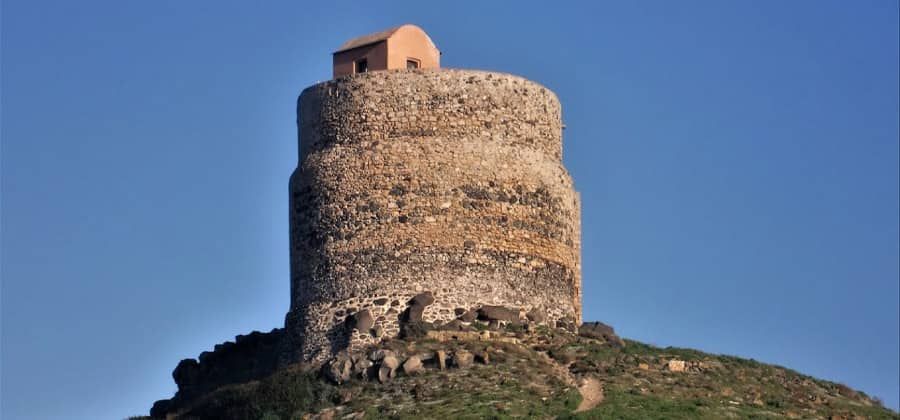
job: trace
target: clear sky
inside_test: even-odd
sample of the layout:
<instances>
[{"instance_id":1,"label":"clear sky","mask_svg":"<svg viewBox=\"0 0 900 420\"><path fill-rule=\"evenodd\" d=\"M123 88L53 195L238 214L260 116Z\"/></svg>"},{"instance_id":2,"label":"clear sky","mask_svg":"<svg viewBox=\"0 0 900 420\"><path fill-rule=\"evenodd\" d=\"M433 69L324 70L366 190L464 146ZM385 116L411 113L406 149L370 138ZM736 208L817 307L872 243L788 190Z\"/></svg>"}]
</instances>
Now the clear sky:
<instances>
[{"instance_id":1,"label":"clear sky","mask_svg":"<svg viewBox=\"0 0 900 420\"><path fill-rule=\"evenodd\" d=\"M4 0L2 6L2 358L2 419L115 419L148 412L152 403L176 391L171 375L176 364L238 334L280 327L289 302L287 180L296 162L295 100L302 88L331 77L331 52L347 38L408 22L423 26L441 50L445 67L497 70L521 75L555 90L564 106L564 159L583 197L584 319L608 322L624 336L663 346L672 345L750 357L859 388L898 408L900 236L900 107L898 1L750 1L492 2L422 2L80 1Z\"/></svg>"}]
</instances>

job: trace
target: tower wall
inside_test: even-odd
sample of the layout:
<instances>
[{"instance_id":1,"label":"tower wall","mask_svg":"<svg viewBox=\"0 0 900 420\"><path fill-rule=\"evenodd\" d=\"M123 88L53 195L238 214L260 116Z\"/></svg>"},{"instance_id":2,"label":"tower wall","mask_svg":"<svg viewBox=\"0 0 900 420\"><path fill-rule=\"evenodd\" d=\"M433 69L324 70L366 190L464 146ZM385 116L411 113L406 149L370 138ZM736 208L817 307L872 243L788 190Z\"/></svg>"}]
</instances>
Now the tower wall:
<instances>
[{"instance_id":1,"label":"tower wall","mask_svg":"<svg viewBox=\"0 0 900 420\"><path fill-rule=\"evenodd\" d=\"M566 319L581 322L580 202L561 160L561 113L558 98L545 87L516 76L487 72L454 70L374 71L321 83L303 90L297 103L300 144L299 164L290 181L291 308L285 321L293 360L318 361L344 348L358 346L379 340L369 332L346 328L346 316L368 308L386 337L399 332L399 317L415 294L431 291L436 301L423 312L424 321L445 322L456 318L461 311L491 305L544 310L549 320Z\"/></svg>"}]
</instances>

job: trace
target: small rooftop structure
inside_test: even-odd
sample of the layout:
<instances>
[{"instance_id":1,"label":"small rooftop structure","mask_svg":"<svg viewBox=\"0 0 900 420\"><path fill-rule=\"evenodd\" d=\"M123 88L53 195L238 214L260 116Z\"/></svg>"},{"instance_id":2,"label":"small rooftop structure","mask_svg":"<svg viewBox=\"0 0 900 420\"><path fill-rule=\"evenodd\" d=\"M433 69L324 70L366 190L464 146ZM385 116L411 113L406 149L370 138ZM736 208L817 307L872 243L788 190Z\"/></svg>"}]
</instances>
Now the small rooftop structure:
<instances>
[{"instance_id":1,"label":"small rooftop structure","mask_svg":"<svg viewBox=\"0 0 900 420\"><path fill-rule=\"evenodd\" d=\"M371 71L394 69L440 68L440 52L426 33L417 26L408 24L351 39L342 44L333 54L333 78Z\"/></svg>"}]
</instances>

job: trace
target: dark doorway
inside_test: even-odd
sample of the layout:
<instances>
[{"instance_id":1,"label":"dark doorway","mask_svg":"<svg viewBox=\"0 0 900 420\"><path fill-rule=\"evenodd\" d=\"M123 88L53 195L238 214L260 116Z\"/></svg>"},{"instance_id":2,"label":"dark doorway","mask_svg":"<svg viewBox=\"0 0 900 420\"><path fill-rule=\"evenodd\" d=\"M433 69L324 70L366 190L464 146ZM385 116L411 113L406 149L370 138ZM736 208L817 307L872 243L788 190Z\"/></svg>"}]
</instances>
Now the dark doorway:
<instances>
[{"instance_id":1,"label":"dark doorway","mask_svg":"<svg viewBox=\"0 0 900 420\"><path fill-rule=\"evenodd\" d=\"M357 60L355 63L355 73L363 73L367 72L368 67L367 64L367 60L365 59L360 59L362 60Z\"/></svg>"}]
</instances>

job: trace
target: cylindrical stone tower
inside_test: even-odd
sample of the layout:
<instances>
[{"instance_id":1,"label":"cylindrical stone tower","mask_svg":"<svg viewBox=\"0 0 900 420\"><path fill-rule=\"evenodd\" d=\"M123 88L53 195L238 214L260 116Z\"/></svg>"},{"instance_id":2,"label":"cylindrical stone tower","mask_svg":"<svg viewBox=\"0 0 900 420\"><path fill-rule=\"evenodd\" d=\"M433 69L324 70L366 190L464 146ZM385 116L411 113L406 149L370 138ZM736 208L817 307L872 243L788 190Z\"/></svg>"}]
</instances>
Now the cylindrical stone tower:
<instances>
[{"instance_id":1,"label":"cylindrical stone tower","mask_svg":"<svg viewBox=\"0 0 900 420\"><path fill-rule=\"evenodd\" d=\"M435 299L422 314L424 321L442 323L455 319L460 313L486 305L500 305L525 311L541 310L549 323L562 319L581 322L580 202L561 160L561 113L558 98L545 87L513 75L476 71L438 69L430 70L389 70L352 75L305 88L298 101L299 163L290 180L291 309L285 320L292 361L319 361L340 350L397 335L400 315L415 295L429 291ZM364 332L347 326L347 316L369 309L374 324Z\"/></svg>"}]
</instances>

